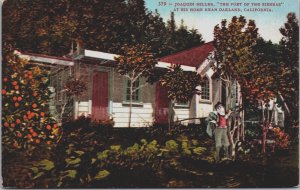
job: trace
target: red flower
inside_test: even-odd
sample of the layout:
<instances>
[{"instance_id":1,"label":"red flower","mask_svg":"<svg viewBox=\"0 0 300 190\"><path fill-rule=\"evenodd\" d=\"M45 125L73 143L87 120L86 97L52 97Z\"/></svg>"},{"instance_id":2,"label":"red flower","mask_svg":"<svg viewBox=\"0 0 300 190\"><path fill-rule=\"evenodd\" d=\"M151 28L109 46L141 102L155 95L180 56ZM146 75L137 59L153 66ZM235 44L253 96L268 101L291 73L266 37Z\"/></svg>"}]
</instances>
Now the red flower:
<instances>
[{"instance_id":1,"label":"red flower","mask_svg":"<svg viewBox=\"0 0 300 190\"><path fill-rule=\"evenodd\" d=\"M13 98L13 101L17 101L17 97L15 95Z\"/></svg>"},{"instance_id":2,"label":"red flower","mask_svg":"<svg viewBox=\"0 0 300 190\"><path fill-rule=\"evenodd\" d=\"M49 125L48 125L45 127L49 130L51 130L51 126Z\"/></svg>"},{"instance_id":3,"label":"red flower","mask_svg":"<svg viewBox=\"0 0 300 190\"><path fill-rule=\"evenodd\" d=\"M32 108L37 108L37 104L35 102L33 105L32 103Z\"/></svg>"},{"instance_id":4,"label":"red flower","mask_svg":"<svg viewBox=\"0 0 300 190\"><path fill-rule=\"evenodd\" d=\"M34 117L35 115L35 113L33 112L31 112L30 117Z\"/></svg>"},{"instance_id":5,"label":"red flower","mask_svg":"<svg viewBox=\"0 0 300 190\"><path fill-rule=\"evenodd\" d=\"M3 126L4 125L6 127L10 126L9 125L9 123L8 122L4 122Z\"/></svg>"},{"instance_id":6,"label":"red flower","mask_svg":"<svg viewBox=\"0 0 300 190\"><path fill-rule=\"evenodd\" d=\"M37 139L34 141L38 144L41 142L39 141L41 140Z\"/></svg>"},{"instance_id":7,"label":"red flower","mask_svg":"<svg viewBox=\"0 0 300 190\"><path fill-rule=\"evenodd\" d=\"M12 83L14 87L15 86L18 84L17 81L13 81Z\"/></svg>"},{"instance_id":8,"label":"red flower","mask_svg":"<svg viewBox=\"0 0 300 190\"><path fill-rule=\"evenodd\" d=\"M3 78L3 82L7 82L9 80L6 78L7 77Z\"/></svg>"},{"instance_id":9,"label":"red flower","mask_svg":"<svg viewBox=\"0 0 300 190\"><path fill-rule=\"evenodd\" d=\"M23 135L19 132L17 132L17 137L21 138L22 136Z\"/></svg>"},{"instance_id":10,"label":"red flower","mask_svg":"<svg viewBox=\"0 0 300 190\"><path fill-rule=\"evenodd\" d=\"M17 102L15 102L15 107L18 107L19 105L19 103Z\"/></svg>"},{"instance_id":11,"label":"red flower","mask_svg":"<svg viewBox=\"0 0 300 190\"><path fill-rule=\"evenodd\" d=\"M6 90L4 89L2 89L2 95L5 95L6 94Z\"/></svg>"},{"instance_id":12,"label":"red flower","mask_svg":"<svg viewBox=\"0 0 300 190\"><path fill-rule=\"evenodd\" d=\"M16 121L17 124L20 124L21 122L20 118L19 120L18 118Z\"/></svg>"},{"instance_id":13,"label":"red flower","mask_svg":"<svg viewBox=\"0 0 300 190\"><path fill-rule=\"evenodd\" d=\"M19 96L17 99L19 101L23 100L21 99L23 98Z\"/></svg>"}]
</instances>

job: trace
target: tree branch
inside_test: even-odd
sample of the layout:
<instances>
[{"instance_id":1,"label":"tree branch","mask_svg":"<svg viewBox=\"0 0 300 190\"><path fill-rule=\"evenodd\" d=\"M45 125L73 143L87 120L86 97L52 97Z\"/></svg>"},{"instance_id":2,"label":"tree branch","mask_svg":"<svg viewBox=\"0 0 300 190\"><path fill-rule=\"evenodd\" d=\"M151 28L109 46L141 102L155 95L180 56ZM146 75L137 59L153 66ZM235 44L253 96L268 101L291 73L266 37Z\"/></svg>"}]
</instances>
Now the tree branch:
<instances>
[{"instance_id":1,"label":"tree branch","mask_svg":"<svg viewBox=\"0 0 300 190\"><path fill-rule=\"evenodd\" d=\"M146 68L142 70L137 76L133 78L133 82L134 82L148 69Z\"/></svg>"},{"instance_id":2,"label":"tree branch","mask_svg":"<svg viewBox=\"0 0 300 190\"><path fill-rule=\"evenodd\" d=\"M144 87L149 85L149 83L144 83L146 84L141 85L133 90L133 93L138 90Z\"/></svg>"}]
</instances>

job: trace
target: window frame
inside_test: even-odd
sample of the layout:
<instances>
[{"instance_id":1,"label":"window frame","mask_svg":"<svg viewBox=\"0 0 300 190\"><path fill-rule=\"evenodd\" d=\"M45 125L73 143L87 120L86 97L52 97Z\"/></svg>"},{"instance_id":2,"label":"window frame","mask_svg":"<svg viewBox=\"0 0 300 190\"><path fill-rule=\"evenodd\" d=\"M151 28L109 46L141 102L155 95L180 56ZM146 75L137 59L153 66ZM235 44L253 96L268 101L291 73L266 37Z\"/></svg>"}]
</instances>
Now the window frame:
<instances>
[{"instance_id":1,"label":"window frame","mask_svg":"<svg viewBox=\"0 0 300 190\"><path fill-rule=\"evenodd\" d=\"M175 107L188 108L190 107L190 101L188 101L185 103L177 102L179 103L176 102L174 106Z\"/></svg>"},{"instance_id":2,"label":"window frame","mask_svg":"<svg viewBox=\"0 0 300 190\"><path fill-rule=\"evenodd\" d=\"M123 101L122 103L127 105L128 104L130 103L130 99L127 99L127 95L129 96L129 94L127 94L127 89L128 91L129 87L128 85L131 83L129 83L129 79L125 77L124 76L123 85ZM132 100L132 104L135 105L141 105L143 103L142 100L142 88L141 88L139 89L138 90L138 99L136 100ZM143 79L139 78L137 80L139 83L139 88L142 84L141 85L142 81L142 80Z\"/></svg>"},{"instance_id":3,"label":"window frame","mask_svg":"<svg viewBox=\"0 0 300 190\"><path fill-rule=\"evenodd\" d=\"M210 78L210 76L209 78L206 74L204 78L206 78L208 82L208 94L209 92L208 96L208 99L205 98L205 100L202 96L202 94L198 95L200 96L200 102L205 103L211 103L212 101L212 82ZM203 92L203 85L200 85L201 93Z\"/></svg>"}]
</instances>

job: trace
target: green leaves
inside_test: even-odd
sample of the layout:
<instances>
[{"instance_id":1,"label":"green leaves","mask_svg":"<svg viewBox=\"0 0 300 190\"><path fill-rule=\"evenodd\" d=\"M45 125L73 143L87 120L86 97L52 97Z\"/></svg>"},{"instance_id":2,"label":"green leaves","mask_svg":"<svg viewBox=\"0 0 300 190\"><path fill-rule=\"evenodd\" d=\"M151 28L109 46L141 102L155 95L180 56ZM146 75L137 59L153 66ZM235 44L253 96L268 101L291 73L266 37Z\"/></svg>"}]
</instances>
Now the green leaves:
<instances>
[{"instance_id":1,"label":"green leaves","mask_svg":"<svg viewBox=\"0 0 300 190\"><path fill-rule=\"evenodd\" d=\"M102 170L98 172L94 179L99 180L101 180L105 178L110 175L110 172L106 170Z\"/></svg>"},{"instance_id":2,"label":"green leaves","mask_svg":"<svg viewBox=\"0 0 300 190\"><path fill-rule=\"evenodd\" d=\"M160 84L168 89L168 98L173 101L180 102L188 102L195 94L199 94L200 92L197 88L201 83L201 79L200 75L196 72L190 72L192 71L187 72L182 69L180 65L172 65L167 71L164 75L161 76L160 80Z\"/></svg>"},{"instance_id":3,"label":"green leaves","mask_svg":"<svg viewBox=\"0 0 300 190\"><path fill-rule=\"evenodd\" d=\"M49 171L50 170L54 168L55 166L53 162L46 159L43 160L38 163L38 167L41 169Z\"/></svg>"},{"instance_id":4,"label":"green leaves","mask_svg":"<svg viewBox=\"0 0 300 190\"><path fill-rule=\"evenodd\" d=\"M33 178L34 179L36 179L44 175L46 173L44 172L40 172L36 174Z\"/></svg>"},{"instance_id":5,"label":"green leaves","mask_svg":"<svg viewBox=\"0 0 300 190\"><path fill-rule=\"evenodd\" d=\"M69 164L74 165L80 163L81 161L81 159L79 158L68 158L64 160L68 163L66 164Z\"/></svg>"},{"instance_id":6,"label":"green leaves","mask_svg":"<svg viewBox=\"0 0 300 190\"><path fill-rule=\"evenodd\" d=\"M206 149L205 147L198 147L193 149L193 153L194 153L198 155L204 154L202 153L207 150Z\"/></svg>"},{"instance_id":7,"label":"green leaves","mask_svg":"<svg viewBox=\"0 0 300 190\"><path fill-rule=\"evenodd\" d=\"M32 167L30 169L33 173L34 174L33 179L36 179L46 174L46 172L48 172L54 169L55 167L54 163L52 161L45 159L43 160L42 160L36 164Z\"/></svg>"},{"instance_id":8,"label":"green leaves","mask_svg":"<svg viewBox=\"0 0 300 190\"><path fill-rule=\"evenodd\" d=\"M116 151L116 152L120 150L121 146L119 145L111 145L110 148L112 151Z\"/></svg>"},{"instance_id":9,"label":"green leaves","mask_svg":"<svg viewBox=\"0 0 300 190\"><path fill-rule=\"evenodd\" d=\"M100 160L102 160L108 157L109 151L110 150L105 150L102 152L97 153L97 158Z\"/></svg>"},{"instance_id":10,"label":"green leaves","mask_svg":"<svg viewBox=\"0 0 300 190\"><path fill-rule=\"evenodd\" d=\"M73 151L76 153L80 156L84 154L84 152L82 151Z\"/></svg>"},{"instance_id":11,"label":"green leaves","mask_svg":"<svg viewBox=\"0 0 300 190\"><path fill-rule=\"evenodd\" d=\"M172 152L179 151L177 150L178 148L178 144L175 142L177 141L171 140L167 141L165 144L165 148L170 151Z\"/></svg>"},{"instance_id":12,"label":"green leaves","mask_svg":"<svg viewBox=\"0 0 300 190\"><path fill-rule=\"evenodd\" d=\"M77 171L75 170L68 170L63 172L64 175L62 176L66 177L75 178L77 173Z\"/></svg>"}]
</instances>

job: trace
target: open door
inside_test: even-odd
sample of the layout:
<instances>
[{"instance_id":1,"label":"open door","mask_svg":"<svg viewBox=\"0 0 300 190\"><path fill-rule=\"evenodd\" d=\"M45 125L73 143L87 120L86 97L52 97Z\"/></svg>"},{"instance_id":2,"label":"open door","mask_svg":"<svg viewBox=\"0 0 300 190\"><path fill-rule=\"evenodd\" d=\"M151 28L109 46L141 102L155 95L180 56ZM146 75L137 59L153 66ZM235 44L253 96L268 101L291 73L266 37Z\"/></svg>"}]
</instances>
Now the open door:
<instances>
[{"instance_id":1,"label":"open door","mask_svg":"<svg viewBox=\"0 0 300 190\"><path fill-rule=\"evenodd\" d=\"M95 120L105 120L109 118L108 111L108 72L94 72L93 79L92 101L92 119Z\"/></svg>"}]
</instances>

